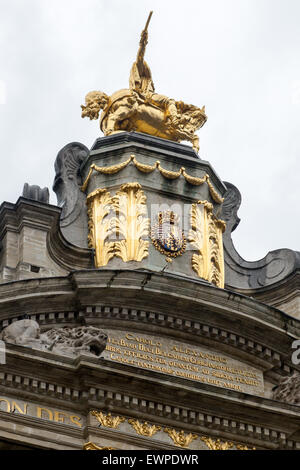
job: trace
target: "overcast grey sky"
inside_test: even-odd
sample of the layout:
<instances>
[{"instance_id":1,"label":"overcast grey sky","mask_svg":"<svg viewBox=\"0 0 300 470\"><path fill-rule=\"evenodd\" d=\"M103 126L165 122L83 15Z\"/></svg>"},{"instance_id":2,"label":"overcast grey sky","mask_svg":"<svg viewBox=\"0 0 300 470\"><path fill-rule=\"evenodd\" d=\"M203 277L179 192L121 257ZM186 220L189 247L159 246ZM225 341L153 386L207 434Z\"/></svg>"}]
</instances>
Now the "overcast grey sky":
<instances>
[{"instance_id":1,"label":"overcast grey sky","mask_svg":"<svg viewBox=\"0 0 300 470\"><path fill-rule=\"evenodd\" d=\"M81 119L81 105L87 92L98 88L109 94L128 85L129 72L137 51L140 34L150 10L155 10L150 25L146 59L151 68L156 91L182 101L200 106L206 105L208 121L199 132L202 158L208 160L222 179L236 185L242 193L241 222L234 234L235 245L244 259L255 260L278 248L300 250L299 235L300 220L299 213L300 185L299 177L300 139L300 0L290 0L166 0L0 0L0 128L1 172L0 201L15 202L21 194L24 182L51 189L51 203L57 203L52 188L54 173L54 161L59 150L70 141L79 141L90 147L100 134L98 122Z\"/></svg>"}]
</instances>

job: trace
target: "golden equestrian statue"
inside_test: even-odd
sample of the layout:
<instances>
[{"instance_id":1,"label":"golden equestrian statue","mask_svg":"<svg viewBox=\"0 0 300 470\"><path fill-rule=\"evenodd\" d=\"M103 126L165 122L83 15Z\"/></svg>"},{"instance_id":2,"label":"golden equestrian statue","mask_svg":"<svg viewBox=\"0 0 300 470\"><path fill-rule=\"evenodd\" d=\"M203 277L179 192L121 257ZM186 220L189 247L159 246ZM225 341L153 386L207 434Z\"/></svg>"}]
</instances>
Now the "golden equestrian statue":
<instances>
[{"instance_id":1,"label":"golden equestrian statue","mask_svg":"<svg viewBox=\"0 0 300 470\"><path fill-rule=\"evenodd\" d=\"M85 106L82 104L82 117L87 117L91 119L98 119L100 110L103 110L100 119L100 127L105 136L124 131L136 131L178 142L185 140L191 142L195 151L199 152L199 139L195 132L204 125L207 119L205 112L205 106L201 109L195 106L186 104L156 93L152 79L150 68L144 59L145 52L148 41L148 26L153 12L151 11L141 36L136 60L131 69L129 84L129 89L122 89L109 96L100 91L93 91L88 93L85 98Z\"/></svg>"}]
</instances>

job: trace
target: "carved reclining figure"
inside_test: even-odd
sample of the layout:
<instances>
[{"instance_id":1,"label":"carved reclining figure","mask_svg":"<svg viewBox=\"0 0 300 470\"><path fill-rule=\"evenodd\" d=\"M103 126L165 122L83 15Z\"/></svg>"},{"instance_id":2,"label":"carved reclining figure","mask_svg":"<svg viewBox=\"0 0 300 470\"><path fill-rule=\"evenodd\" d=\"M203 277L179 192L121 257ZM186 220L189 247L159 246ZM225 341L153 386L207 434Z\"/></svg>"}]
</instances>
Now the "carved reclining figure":
<instances>
[{"instance_id":1,"label":"carved reclining figure","mask_svg":"<svg viewBox=\"0 0 300 470\"><path fill-rule=\"evenodd\" d=\"M51 329L46 332L41 334L39 324L33 320L26 319L14 322L3 330L0 337L5 343L15 344L46 351L51 351L54 353L76 357L82 353L94 356L99 357L105 348L107 340L107 335L100 329L92 326L88 326L56 328Z\"/></svg>"}]
</instances>

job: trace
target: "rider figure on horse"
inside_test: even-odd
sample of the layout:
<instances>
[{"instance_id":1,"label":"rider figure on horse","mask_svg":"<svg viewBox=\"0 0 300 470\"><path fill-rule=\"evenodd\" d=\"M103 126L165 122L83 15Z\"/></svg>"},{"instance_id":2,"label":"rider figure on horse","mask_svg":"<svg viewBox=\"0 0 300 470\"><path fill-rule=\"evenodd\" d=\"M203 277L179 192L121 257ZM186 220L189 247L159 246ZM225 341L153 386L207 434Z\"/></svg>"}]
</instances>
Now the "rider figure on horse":
<instances>
[{"instance_id":1,"label":"rider figure on horse","mask_svg":"<svg viewBox=\"0 0 300 470\"><path fill-rule=\"evenodd\" d=\"M136 60L131 69L129 81L129 89L137 93L140 98L145 102L153 105L165 112L170 118L171 123L175 128L179 121L175 100L163 95L155 93L154 85L152 79L151 71L147 63L144 59L145 51L148 40L148 33L147 29L151 18L152 13L151 11L144 30L142 31Z\"/></svg>"}]
</instances>

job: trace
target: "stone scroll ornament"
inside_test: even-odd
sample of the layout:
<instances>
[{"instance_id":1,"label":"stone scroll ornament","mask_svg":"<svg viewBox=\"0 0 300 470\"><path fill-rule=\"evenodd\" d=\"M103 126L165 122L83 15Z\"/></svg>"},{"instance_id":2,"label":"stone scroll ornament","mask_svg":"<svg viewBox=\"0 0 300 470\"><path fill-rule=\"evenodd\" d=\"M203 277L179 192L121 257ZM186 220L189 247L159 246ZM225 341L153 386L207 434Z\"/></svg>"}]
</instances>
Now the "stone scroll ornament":
<instances>
[{"instance_id":1,"label":"stone scroll ornament","mask_svg":"<svg viewBox=\"0 0 300 470\"><path fill-rule=\"evenodd\" d=\"M205 107L199 108L193 105L186 104L155 92L150 69L144 58L148 37L148 27L152 13L151 11L145 28L142 32L136 60L132 67L129 82L129 89L122 89L109 96L101 91L93 91L88 93L85 98L85 105L81 105L83 118L98 119L100 110L103 110L100 119L100 127L105 136L122 131L136 131L179 142L185 140L191 142L195 151L199 152L199 139L195 132L204 125L207 119L205 112Z\"/></svg>"},{"instance_id":2,"label":"stone scroll ornament","mask_svg":"<svg viewBox=\"0 0 300 470\"><path fill-rule=\"evenodd\" d=\"M99 357L105 348L107 340L107 335L101 329L90 326L55 328L51 329L44 333L40 333L39 325L35 320L26 319L14 322L5 328L0 335L0 339L6 343L14 344L50 352L57 354L76 357L82 354L86 354L95 357Z\"/></svg>"},{"instance_id":3,"label":"stone scroll ornament","mask_svg":"<svg viewBox=\"0 0 300 470\"><path fill-rule=\"evenodd\" d=\"M192 204L190 218L192 228L189 233L189 240L192 246L198 252L192 255L192 267L199 277L209 281L218 287L224 288L224 265L223 244L222 235L226 226L225 222L215 217L213 213L213 208L212 204L206 201L199 201L196 203Z\"/></svg>"}]
</instances>

